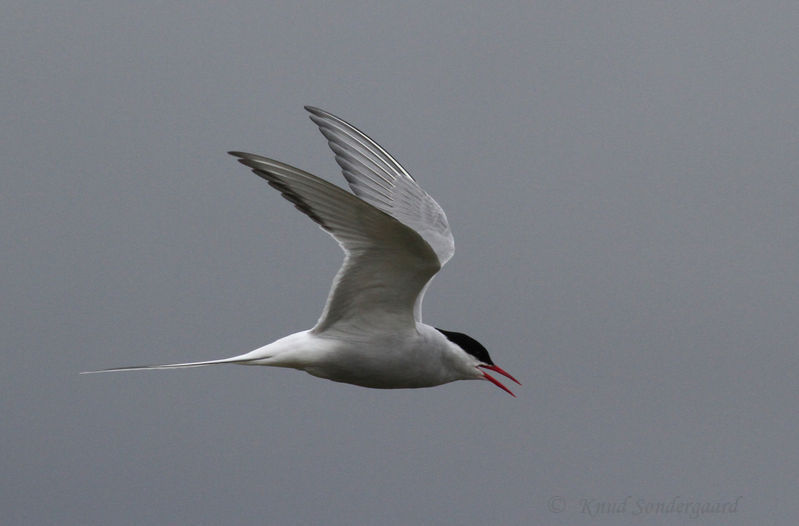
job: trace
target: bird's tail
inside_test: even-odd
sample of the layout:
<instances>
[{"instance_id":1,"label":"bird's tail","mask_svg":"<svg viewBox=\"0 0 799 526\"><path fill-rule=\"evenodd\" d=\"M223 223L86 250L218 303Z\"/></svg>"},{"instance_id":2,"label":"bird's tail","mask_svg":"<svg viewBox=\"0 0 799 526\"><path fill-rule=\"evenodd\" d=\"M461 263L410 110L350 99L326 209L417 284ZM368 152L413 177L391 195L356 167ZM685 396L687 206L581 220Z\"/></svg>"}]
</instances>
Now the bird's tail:
<instances>
[{"instance_id":1,"label":"bird's tail","mask_svg":"<svg viewBox=\"0 0 799 526\"><path fill-rule=\"evenodd\" d=\"M109 372L116 372L142 370L153 370L178 369L198 367L226 364L244 364L250 361L236 357L223 359L195 362L168 364L153 365L131 366L81 372L80 374L91 374Z\"/></svg>"},{"instance_id":2,"label":"bird's tail","mask_svg":"<svg viewBox=\"0 0 799 526\"><path fill-rule=\"evenodd\" d=\"M213 360L193 362L169 364L121 367L99 370L82 372L81 374L142 370L191 368L226 364L259 365L303 369L303 362L297 359L294 351L306 349L314 340L309 340L308 331L304 331L284 337L270 344L246 353L226 358Z\"/></svg>"}]
</instances>

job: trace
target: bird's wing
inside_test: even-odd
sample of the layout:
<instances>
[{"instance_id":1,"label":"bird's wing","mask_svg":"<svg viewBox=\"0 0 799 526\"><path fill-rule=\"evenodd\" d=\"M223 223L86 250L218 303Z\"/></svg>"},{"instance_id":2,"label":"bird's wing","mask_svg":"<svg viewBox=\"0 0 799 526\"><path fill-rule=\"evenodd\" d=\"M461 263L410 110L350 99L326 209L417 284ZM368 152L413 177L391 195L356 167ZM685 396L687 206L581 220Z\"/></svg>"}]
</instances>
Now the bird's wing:
<instances>
[{"instance_id":1,"label":"bird's wing","mask_svg":"<svg viewBox=\"0 0 799 526\"><path fill-rule=\"evenodd\" d=\"M320 332L333 328L348 331L376 327L406 329L413 328L422 290L441 266L439 259L427 241L413 229L362 199L324 180L289 165L253 154L230 151L243 164L249 167L333 237L345 251L345 259L333 282L324 310L313 331Z\"/></svg>"},{"instance_id":2,"label":"bird's wing","mask_svg":"<svg viewBox=\"0 0 799 526\"><path fill-rule=\"evenodd\" d=\"M338 117L317 108L306 106L311 119L325 136L352 191L363 200L383 211L417 232L432 247L442 267L454 254L454 240L445 213L439 205L388 152L358 129Z\"/></svg>"}]
</instances>

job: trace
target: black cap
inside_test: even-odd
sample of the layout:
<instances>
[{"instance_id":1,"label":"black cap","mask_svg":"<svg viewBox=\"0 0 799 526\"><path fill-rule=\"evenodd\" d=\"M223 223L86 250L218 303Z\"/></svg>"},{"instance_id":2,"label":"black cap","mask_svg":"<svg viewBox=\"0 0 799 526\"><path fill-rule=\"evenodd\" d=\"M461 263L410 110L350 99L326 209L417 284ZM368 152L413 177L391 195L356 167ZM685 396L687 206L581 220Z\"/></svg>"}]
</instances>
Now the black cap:
<instances>
[{"instance_id":1,"label":"black cap","mask_svg":"<svg viewBox=\"0 0 799 526\"><path fill-rule=\"evenodd\" d=\"M494 365L486 348L476 340L465 334L436 328L440 332L451 342L457 345L466 352L476 358L482 363L490 365Z\"/></svg>"}]
</instances>

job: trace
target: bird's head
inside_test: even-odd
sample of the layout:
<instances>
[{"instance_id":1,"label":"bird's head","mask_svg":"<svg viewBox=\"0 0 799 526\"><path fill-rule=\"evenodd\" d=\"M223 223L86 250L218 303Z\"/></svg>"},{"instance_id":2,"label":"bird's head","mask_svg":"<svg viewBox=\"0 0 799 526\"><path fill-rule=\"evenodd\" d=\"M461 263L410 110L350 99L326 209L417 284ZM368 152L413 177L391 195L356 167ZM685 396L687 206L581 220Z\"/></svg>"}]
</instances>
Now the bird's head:
<instances>
[{"instance_id":1,"label":"bird's head","mask_svg":"<svg viewBox=\"0 0 799 526\"><path fill-rule=\"evenodd\" d=\"M466 359L469 363L470 371L473 375L472 378L487 380L508 393L512 396L516 397L508 388L495 378L487 373L486 370L498 373L508 378L520 386L522 384L510 374L498 366L494 364L486 348L476 340L465 334L436 328L441 333L452 343L466 354Z\"/></svg>"}]
</instances>

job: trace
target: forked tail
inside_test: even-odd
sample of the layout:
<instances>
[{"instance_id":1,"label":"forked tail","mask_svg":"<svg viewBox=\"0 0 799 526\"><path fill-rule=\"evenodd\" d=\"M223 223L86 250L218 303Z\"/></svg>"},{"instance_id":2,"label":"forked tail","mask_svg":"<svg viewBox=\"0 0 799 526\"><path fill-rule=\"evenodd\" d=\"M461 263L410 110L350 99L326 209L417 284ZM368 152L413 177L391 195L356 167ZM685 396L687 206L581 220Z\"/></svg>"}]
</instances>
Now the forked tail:
<instances>
[{"instance_id":1,"label":"forked tail","mask_svg":"<svg viewBox=\"0 0 799 526\"><path fill-rule=\"evenodd\" d=\"M296 351L301 351L314 344L317 340L311 340L306 331L284 337L270 344L246 353L226 358L213 360L170 364L134 366L123 367L81 372L85 374L141 370L168 369L178 369L227 364L256 365L262 365L303 369L303 362L296 358Z\"/></svg>"},{"instance_id":2,"label":"forked tail","mask_svg":"<svg viewBox=\"0 0 799 526\"><path fill-rule=\"evenodd\" d=\"M136 370L177 369L199 367L212 365L231 364L244 364L251 360L245 360L237 357L223 359L197 362L169 364L134 366L122 367L82 372L79 374L90 374L110 372L134 371Z\"/></svg>"}]
</instances>

